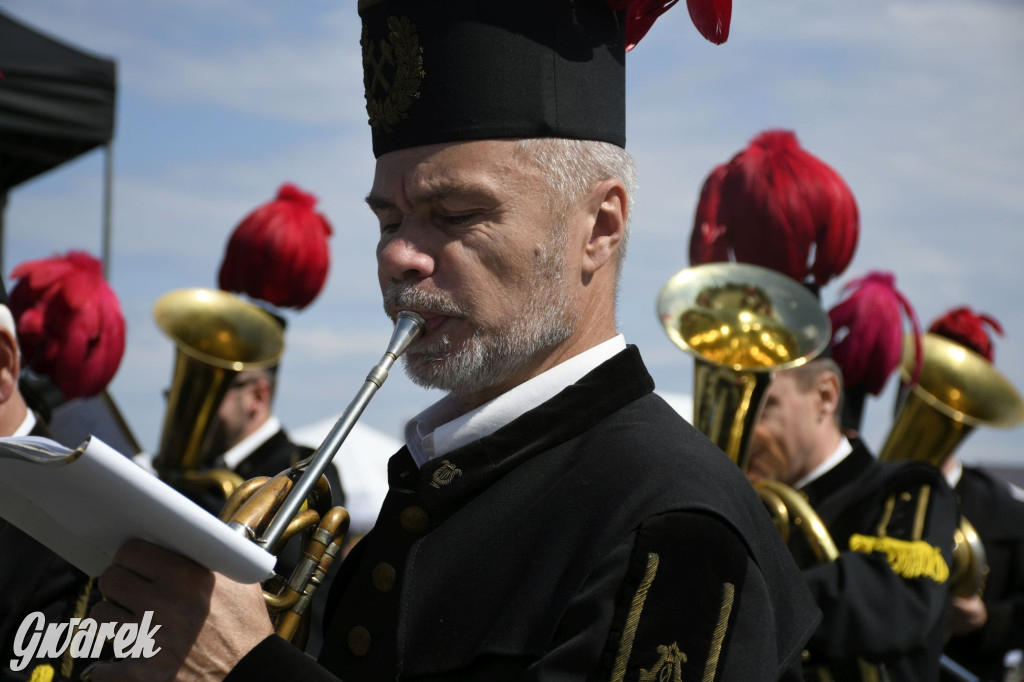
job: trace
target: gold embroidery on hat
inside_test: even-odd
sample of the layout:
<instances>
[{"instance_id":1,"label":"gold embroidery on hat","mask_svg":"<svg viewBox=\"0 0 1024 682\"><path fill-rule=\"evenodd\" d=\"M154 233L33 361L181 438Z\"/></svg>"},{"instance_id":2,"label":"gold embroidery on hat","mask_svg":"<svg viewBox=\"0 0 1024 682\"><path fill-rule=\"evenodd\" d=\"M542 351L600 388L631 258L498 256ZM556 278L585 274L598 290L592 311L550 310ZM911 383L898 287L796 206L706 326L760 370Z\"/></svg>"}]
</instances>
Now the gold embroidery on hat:
<instances>
[{"instance_id":1,"label":"gold embroidery on hat","mask_svg":"<svg viewBox=\"0 0 1024 682\"><path fill-rule=\"evenodd\" d=\"M686 655L679 650L677 642L667 646L661 645L656 648L661 658L650 670L640 669L639 682L682 682L681 664L687 661Z\"/></svg>"},{"instance_id":2,"label":"gold embroidery on hat","mask_svg":"<svg viewBox=\"0 0 1024 682\"><path fill-rule=\"evenodd\" d=\"M441 466L434 471L430 485L435 488L438 489L449 484L457 477L461 476L463 472L448 460L443 460Z\"/></svg>"},{"instance_id":3,"label":"gold embroidery on hat","mask_svg":"<svg viewBox=\"0 0 1024 682\"><path fill-rule=\"evenodd\" d=\"M387 20L388 29L386 37L374 45L369 38L367 29L364 24L362 37L363 55L364 84L369 124L375 129L379 128L388 133L393 132L393 126L409 116L409 111L413 101L419 97L421 84L424 77L422 49L413 23L406 17L390 16Z\"/></svg>"}]
</instances>

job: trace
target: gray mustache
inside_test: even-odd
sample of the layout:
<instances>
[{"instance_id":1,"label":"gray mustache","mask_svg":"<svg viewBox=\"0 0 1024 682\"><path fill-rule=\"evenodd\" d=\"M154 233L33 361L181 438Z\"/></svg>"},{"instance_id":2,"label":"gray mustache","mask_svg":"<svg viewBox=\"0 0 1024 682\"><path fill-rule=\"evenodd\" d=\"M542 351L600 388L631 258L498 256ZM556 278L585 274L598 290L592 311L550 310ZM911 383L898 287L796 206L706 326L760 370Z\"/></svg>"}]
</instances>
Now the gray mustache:
<instances>
[{"instance_id":1,"label":"gray mustache","mask_svg":"<svg viewBox=\"0 0 1024 682\"><path fill-rule=\"evenodd\" d=\"M409 308L414 308L440 314L458 316L468 316L468 310L456 302L450 295L419 289L413 284L397 282L391 282L386 286L384 294L384 304L385 312L391 315L391 311Z\"/></svg>"}]
</instances>

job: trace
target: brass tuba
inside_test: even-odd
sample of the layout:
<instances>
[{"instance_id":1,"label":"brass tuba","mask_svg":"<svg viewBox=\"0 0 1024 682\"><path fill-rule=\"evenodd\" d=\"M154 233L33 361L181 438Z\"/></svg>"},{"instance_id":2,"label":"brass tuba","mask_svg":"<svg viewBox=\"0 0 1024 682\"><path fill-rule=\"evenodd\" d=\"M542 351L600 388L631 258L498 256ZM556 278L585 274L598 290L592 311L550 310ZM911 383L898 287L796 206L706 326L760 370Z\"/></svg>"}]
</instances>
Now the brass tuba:
<instances>
[{"instance_id":1,"label":"brass tuba","mask_svg":"<svg viewBox=\"0 0 1024 682\"><path fill-rule=\"evenodd\" d=\"M922 339L923 360L918 383L911 387L909 383L916 359L913 337L905 337L901 367L901 383L894 422L879 456L883 461L920 460L939 467L977 426L1011 427L1024 421L1024 402L1015 387L982 356L954 341L929 332ZM950 590L961 597L982 593L987 570L984 548L968 519L962 519L954 537L954 553L950 582Z\"/></svg>"},{"instance_id":2,"label":"brass tuba","mask_svg":"<svg viewBox=\"0 0 1024 682\"><path fill-rule=\"evenodd\" d=\"M677 346L695 358L693 424L714 442L745 472L753 427L759 415L763 397L774 372L804 365L822 352L830 341L831 327L829 319L814 295L798 282L775 271L753 265L733 263L713 263L683 269L666 282L657 298L657 312L667 334Z\"/></svg>"},{"instance_id":3,"label":"brass tuba","mask_svg":"<svg viewBox=\"0 0 1024 682\"><path fill-rule=\"evenodd\" d=\"M213 427L218 408L234 377L243 370L274 367L278 364L284 347L282 327L268 312L229 293L214 289L193 288L173 291L162 296L155 305L153 314L157 325L175 344L176 356L159 447L153 465L159 475L170 484L180 488L220 490L225 500L243 479L230 470L210 468L210 462L204 460L204 449Z\"/></svg>"}]
</instances>

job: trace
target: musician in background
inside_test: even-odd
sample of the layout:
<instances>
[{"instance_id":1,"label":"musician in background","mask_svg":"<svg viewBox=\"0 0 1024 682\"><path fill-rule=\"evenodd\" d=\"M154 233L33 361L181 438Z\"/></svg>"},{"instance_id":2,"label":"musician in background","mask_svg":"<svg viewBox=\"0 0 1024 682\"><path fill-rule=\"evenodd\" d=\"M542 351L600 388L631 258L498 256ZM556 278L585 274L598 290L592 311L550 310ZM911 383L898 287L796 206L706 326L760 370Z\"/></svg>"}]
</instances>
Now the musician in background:
<instances>
[{"instance_id":1,"label":"musician in background","mask_svg":"<svg viewBox=\"0 0 1024 682\"><path fill-rule=\"evenodd\" d=\"M257 589L231 583L161 549L135 542L124 546L100 581L108 600L93 611L102 620L125 621L153 608L159 655L96 667L92 680L161 679L295 680L476 680L799 679L799 654L818 616L791 558L752 490L734 464L658 397L638 351L615 328L615 297L635 183L633 163L624 151L624 15L600 0L487 3L465 0L431 3L385 0L361 3L366 93L378 166L367 202L379 221L378 276L388 317L409 309L424 315L426 330L405 355L406 371L419 383L449 393L408 423L405 446L389 464L391 488L375 527L344 561L332 595L333 611L319 665L274 635Z\"/></svg>"},{"instance_id":2,"label":"musician in background","mask_svg":"<svg viewBox=\"0 0 1024 682\"><path fill-rule=\"evenodd\" d=\"M26 262L12 269L11 279L19 280L11 293L10 308L0 303L0 436L39 436L53 438L41 417L29 409L18 385L22 362L55 381L66 399L99 393L108 384L119 364L124 350L124 322L116 296L102 278L100 262L87 254L72 252L66 256ZM14 526L0 520L0 681L76 680L89 660L71 658L69 653L50 659L37 658L19 672L12 671L9 662L16 658L13 649L18 628L29 614L41 611L48 623L68 623L72 617L83 618L100 596L94 580ZM85 355L83 344L68 344L67 339L72 336L91 342ZM64 371L55 372L55 364L60 364Z\"/></svg>"},{"instance_id":3,"label":"musician in background","mask_svg":"<svg viewBox=\"0 0 1024 682\"><path fill-rule=\"evenodd\" d=\"M1024 501L1016 497L1008 484L983 468L965 465L952 452L942 464L942 469L959 502L961 511L977 531L985 551L988 570L982 594L968 597L951 595L949 626L952 637L946 647L946 655L984 680L1003 680L1006 671L1004 662L1008 651L1024 649ZM950 339L979 354L990 362L994 362L994 347L988 328L1002 334L1000 324L991 317L965 307L951 310L933 322L929 331Z\"/></svg>"},{"instance_id":4,"label":"musician in background","mask_svg":"<svg viewBox=\"0 0 1024 682\"><path fill-rule=\"evenodd\" d=\"M841 429L842 372L832 358L820 358L802 367L779 372L767 392L763 412L752 439L748 476L754 482L765 479L783 482L804 494L827 528L841 553L836 562L815 564L807 548L790 543L824 618L809 642L808 680L816 667L827 667L837 679L858 679L858 657L884 666L891 680L936 680L945 632L948 568L958 515L951 491L934 468L917 462L879 463L860 440L846 437Z\"/></svg>"}]
</instances>

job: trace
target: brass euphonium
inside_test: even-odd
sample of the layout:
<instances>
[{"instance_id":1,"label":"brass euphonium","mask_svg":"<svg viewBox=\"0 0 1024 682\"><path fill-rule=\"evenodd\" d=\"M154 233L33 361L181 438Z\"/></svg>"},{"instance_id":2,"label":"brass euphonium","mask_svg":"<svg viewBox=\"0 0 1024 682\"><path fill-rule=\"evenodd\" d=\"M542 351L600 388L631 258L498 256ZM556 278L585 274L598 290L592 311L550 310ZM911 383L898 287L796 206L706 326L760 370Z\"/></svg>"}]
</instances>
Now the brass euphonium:
<instances>
[{"instance_id":1,"label":"brass euphonium","mask_svg":"<svg viewBox=\"0 0 1024 682\"><path fill-rule=\"evenodd\" d=\"M171 485L188 490L209 489L222 492L225 500L243 479L227 469L210 468L205 452L219 406L233 379L240 371L273 367L278 364L284 347L281 325L269 314L258 307L224 291L199 288L172 291L162 296L154 306L154 317L158 327L175 343L176 355L159 447L153 465L158 474Z\"/></svg>"},{"instance_id":2,"label":"brass euphonium","mask_svg":"<svg viewBox=\"0 0 1024 682\"><path fill-rule=\"evenodd\" d=\"M302 557L287 580L277 575L264 583L264 598L278 635L300 645L305 632L305 621L312 598L339 552L349 525L349 513L341 507L332 507L330 486L324 474L370 400L386 379L393 364L423 331L425 323L421 316L411 311L401 311L397 317L394 333L382 358L371 370L363 385L314 454L272 478L262 477L249 480L237 488L219 516L239 533L271 552L276 552L293 536L303 533Z\"/></svg>"},{"instance_id":3,"label":"brass euphonium","mask_svg":"<svg viewBox=\"0 0 1024 682\"><path fill-rule=\"evenodd\" d=\"M901 383L894 422L879 456L883 461L920 460L939 467L977 426L1012 427L1024 421L1024 401L1011 383L982 356L962 345L942 336L929 333L922 337L922 363L918 383L910 387L910 381L916 359L913 337L905 337L901 371ZM987 568L983 545L970 522L963 518L956 532L950 587L954 594L965 596L980 594L983 590Z\"/></svg>"}]
</instances>

